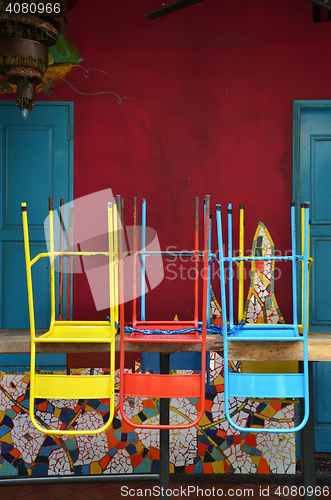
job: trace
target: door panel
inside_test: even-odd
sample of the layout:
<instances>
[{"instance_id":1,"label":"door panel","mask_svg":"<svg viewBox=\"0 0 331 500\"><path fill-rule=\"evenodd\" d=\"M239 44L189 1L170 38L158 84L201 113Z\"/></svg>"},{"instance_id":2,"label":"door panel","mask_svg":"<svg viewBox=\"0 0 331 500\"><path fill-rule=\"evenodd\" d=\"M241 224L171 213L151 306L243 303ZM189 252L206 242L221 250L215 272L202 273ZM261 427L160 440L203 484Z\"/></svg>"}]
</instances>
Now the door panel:
<instances>
[{"instance_id":1,"label":"door panel","mask_svg":"<svg viewBox=\"0 0 331 500\"><path fill-rule=\"evenodd\" d=\"M330 296L329 291L331 280L331 266L327 264L326 259L328 255L331 255L331 237L311 236L311 252L314 257L314 273L312 273L311 288L311 325L314 327L320 327L320 330L326 326L330 326L330 318L331 314L330 307Z\"/></svg>"},{"instance_id":2,"label":"door panel","mask_svg":"<svg viewBox=\"0 0 331 500\"><path fill-rule=\"evenodd\" d=\"M330 167L331 149L331 135L311 135L311 164L310 168L311 184L311 199L315 200L312 204L310 218L313 225L324 224L331 225L330 196L331 191L327 190L325 186L331 186L331 171Z\"/></svg>"},{"instance_id":3,"label":"door panel","mask_svg":"<svg viewBox=\"0 0 331 500\"><path fill-rule=\"evenodd\" d=\"M311 221L311 255L314 261L310 269L310 313L309 332L331 332L331 267L330 263L331 247L331 101L294 101L294 159L293 182L294 198L297 204L309 200L311 204ZM331 405L329 384L331 379L331 363L325 362L314 363L314 403L316 452L331 452Z\"/></svg>"},{"instance_id":4,"label":"door panel","mask_svg":"<svg viewBox=\"0 0 331 500\"><path fill-rule=\"evenodd\" d=\"M5 163L5 169L6 185L3 185L2 198L6 212L3 229L21 228L21 211L16 200L27 201L29 209L29 226L43 230L41 214L47 213L47 193L52 193L53 165L53 144L54 140L52 127L43 128L30 126L20 127L15 127L2 124L2 131L4 142L3 154L6 154Z\"/></svg>"},{"instance_id":5,"label":"door panel","mask_svg":"<svg viewBox=\"0 0 331 500\"><path fill-rule=\"evenodd\" d=\"M323 453L329 453L331 449L330 445L331 441L330 410L330 405L326 404L325 405L326 389L330 383L330 363L324 362L314 363L313 378L314 376L314 391L315 407L317 411L315 409L315 445L316 451Z\"/></svg>"},{"instance_id":6,"label":"door panel","mask_svg":"<svg viewBox=\"0 0 331 500\"><path fill-rule=\"evenodd\" d=\"M11 102L1 102L0 107L0 176L1 180L0 199L0 328L29 328L29 321L21 210L20 206L22 201L27 202L31 257L46 250L44 227L44 220L48 214L48 197L52 196L56 208L63 197L66 203L72 199L73 185L72 141L68 136L68 124L72 131L73 103L38 103L25 122L20 112ZM36 328L47 328L50 320L50 300L49 261L42 259L33 266L33 279ZM8 354L0 357L0 364L7 366L15 364ZM39 365L47 365L51 358L47 356L39 357ZM59 355L53 366L65 363L65 355ZM29 365L28 360L22 355L19 359L19 365Z\"/></svg>"}]
</instances>

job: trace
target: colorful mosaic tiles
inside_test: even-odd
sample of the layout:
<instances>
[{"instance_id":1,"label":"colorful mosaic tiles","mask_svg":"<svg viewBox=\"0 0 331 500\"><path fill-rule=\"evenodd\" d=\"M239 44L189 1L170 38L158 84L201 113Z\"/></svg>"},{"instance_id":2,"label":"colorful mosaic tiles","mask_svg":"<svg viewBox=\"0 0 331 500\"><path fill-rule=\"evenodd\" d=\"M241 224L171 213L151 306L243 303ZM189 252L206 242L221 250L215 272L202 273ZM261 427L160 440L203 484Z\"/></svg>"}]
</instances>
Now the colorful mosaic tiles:
<instances>
[{"instance_id":1,"label":"colorful mosaic tiles","mask_svg":"<svg viewBox=\"0 0 331 500\"><path fill-rule=\"evenodd\" d=\"M254 261L251 266L251 283L245 307L244 318L248 323L284 323L284 320L279 309L274 292L274 275L275 261ZM262 257L275 256L274 244L269 232L263 223L259 222L253 241L252 251L252 255Z\"/></svg>"},{"instance_id":2,"label":"colorful mosaic tiles","mask_svg":"<svg viewBox=\"0 0 331 500\"><path fill-rule=\"evenodd\" d=\"M15 375L1 372L0 377L0 476L24 476L138 473L159 471L159 431L134 428L124 422L119 412L118 392L115 396L115 417L109 430L98 435L68 437L45 436L33 427L28 414L29 396L29 374ZM214 351L211 355L210 382L206 392L206 411L198 426L190 429L170 431L170 472L188 473L295 474L295 434L256 434L238 431L231 428L225 418L224 412L223 359ZM77 400L72 401L58 400L38 400L36 414L44 422L64 429L70 425L96 428L107 419L108 411L107 400ZM252 263L252 277L245 310L246 320L252 322L265 321L275 323L284 321L278 307L274 293L273 263L268 261ZM286 401L264 401L238 397L231 405L231 417L242 426L267 428L277 422L282 422L283 426L293 427L295 418L294 404ZM125 410L129 418L135 422L154 423L159 420L159 399L129 398L125 404ZM195 419L199 409L199 399L171 399L170 423L186 423ZM274 255L274 246L270 235L263 223L259 223L253 242L253 255ZM212 291L211 312L217 323L221 323L220 305ZM240 370L240 363L231 362L232 371ZM115 379L117 391L119 386L119 374L117 370ZM91 370L81 370L80 374L88 374ZM141 365L136 362L136 371L141 369Z\"/></svg>"},{"instance_id":3,"label":"colorful mosaic tiles","mask_svg":"<svg viewBox=\"0 0 331 500\"><path fill-rule=\"evenodd\" d=\"M34 428L28 416L29 392L29 375L16 375L2 374L0 404L0 441L1 447L0 464L0 476L31 475L104 474L138 472L157 472L159 468L159 434L156 430L136 429L123 422L118 411L118 399L113 424L109 430L97 436L56 437L46 436ZM295 473L295 448L292 434L279 437L241 433L232 430L225 419L223 407L223 359L215 353L210 383L206 395L206 411L199 426L185 430L172 430L170 438L170 471L196 473L225 473L229 472L248 473ZM64 427L74 420L78 427L83 424L95 429L107 416L108 408L104 401L95 400L66 402L60 400L40 401L37 406L37 416L45 422ZM242 399L238 404L233 404L232 412L238 422L254 426L268 426L270 422L280 420L293 426L293 404L254 401ZM127 401L126 410L135 420L143 422L158 422L159 400L135 398ZM171 422L187 422L195 418L199 407L199 401L179 399L171 401Z\"/></svg>"}]
</instances>

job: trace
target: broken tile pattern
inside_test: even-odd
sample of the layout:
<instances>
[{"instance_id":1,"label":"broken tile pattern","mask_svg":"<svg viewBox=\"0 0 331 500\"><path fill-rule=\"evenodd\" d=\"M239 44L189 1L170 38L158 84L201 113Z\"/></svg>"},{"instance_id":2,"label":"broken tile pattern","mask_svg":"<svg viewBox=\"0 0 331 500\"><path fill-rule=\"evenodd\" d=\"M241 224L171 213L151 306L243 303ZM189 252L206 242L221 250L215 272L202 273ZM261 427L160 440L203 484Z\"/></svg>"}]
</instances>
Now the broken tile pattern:
<instances>
[{"instance_id":1,"label":"broken tile pattern","mask_svg":"<svg viewBox=\"0 0 331 500\"><path fill-rule=\"evenodd\" d=\"M86 436L47 436L33 427L28 414L29 392L29 375L12 375L1 373L0 412L0 476L35 475L112 474L136 472L157 472L159 468L159 431L134 428L123 421L119 413L118 393L115 400L115 417L109 430L98 435ZM198 426L184 430L170 430L170 468L171 472L206 473L294 473L295 455L294 439L292 434L272 435L255 435L251 433L241 433L230 428L224 416L223 371L223 360L217 353L213 353L214 365L206 395L206 410ZM37 413L41 421L56 428L64 428L73 421L77 429L86 426L93 429L101 425L106 418L109 409L105 400L48 401L38 400ZM294 418L293 404L253 401L242 398L230 405L236 422L250 426L268 426L275 421L285 422L292 427ZM132 398L125 406L128 416L136 422L155 423L159 421L159 399ZM171 399L170 422L175 423L190 422L196 418L199 410L199 399ZM239 369L239 365L233 364L232 369Z\"/></svg>"},{"instance_id":2,"label":"broken tile pattern","mask_svg":"<svg viewBox=\"0 0 331 500\"><path fill-rule=\"evenodd\" d=\"M115 377L115 415L111 427L101 434L89 436L48 436L36 430L29 419L29 374L17 375L0 373L0 476L18 476L112 474L159 472L159 431L135 428L127 424L120 415L118 394L119 384L119 370ZM170 431L170 472L210 473L295 474L295 434L258 434L237 431L229 426L224 414L224 393L223 360L217 352L211 353L210 384L206 392L206 406L204 415L197 426L189 429ZM107 420L109 409L107 400L38 400L36 413L43 424L64 429L71 424L78 428L96 429ZM252 278L245 309L246 322L284 323L274 293L274 261L252 262ZM230 412L234 421L243 426L268 428L278 422L287 427L293 427L295 418L294 404L284 401L264 401L245 398L237 398L230 401ZM159 423L159 399L127 398L124 405L126 415L135 423ZM200 400L180 398L170 400L170 422L178 424L195 420L199 411ZM274 255L274 246L267 228L260 221L253 242L253 255ZM221 324L221 308L211 288L211 314L216 324ZM230 362L230 370L240 370L240 363ZM90 369L80 371L77 375L90 373ZM136 371L142 369L137 362ZM101 369L94 373L104 373Z\"/></svg>"},{"instance_id":3,"label":"broken tile pattern","mask_svg":"<svg viewBox=\"0 0 331 500\"><path fill-rule=\"evenodd\" d=\"M245 305L244 318L248 323L284 323L284 319L279 309L274 292L274 277L275 261L251 261L251 280L250 287ZM264 257L275 255L274 244L269 232L263 223L259 221L253 241L252 251L252 255Z\"/></svg>"}]
</instances>

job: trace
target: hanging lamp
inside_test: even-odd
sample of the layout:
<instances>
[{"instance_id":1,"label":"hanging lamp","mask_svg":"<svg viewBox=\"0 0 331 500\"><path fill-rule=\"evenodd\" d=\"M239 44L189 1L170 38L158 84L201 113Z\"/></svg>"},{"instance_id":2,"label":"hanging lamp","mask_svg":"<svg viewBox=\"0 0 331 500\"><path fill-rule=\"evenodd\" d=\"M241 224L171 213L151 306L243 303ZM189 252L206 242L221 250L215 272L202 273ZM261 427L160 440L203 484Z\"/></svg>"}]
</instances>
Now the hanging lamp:
<instances>
[{"instance_id":1,"label":"hanging lamp","mask_svg":"<svg viewBox=\"0 0 331 500\"><path fill-rule=\"evenodd\" d=\"M0 74L6 77L8 83L17 86L15 105L21 109L24 118L33 111L36 88L42 81L48 66L48 47L57 43L58 35L67 24L67 0L39 0L35 3L19 0L14 3L7 0L3 0L0 4Z\"/></svg>"}]
</instances>

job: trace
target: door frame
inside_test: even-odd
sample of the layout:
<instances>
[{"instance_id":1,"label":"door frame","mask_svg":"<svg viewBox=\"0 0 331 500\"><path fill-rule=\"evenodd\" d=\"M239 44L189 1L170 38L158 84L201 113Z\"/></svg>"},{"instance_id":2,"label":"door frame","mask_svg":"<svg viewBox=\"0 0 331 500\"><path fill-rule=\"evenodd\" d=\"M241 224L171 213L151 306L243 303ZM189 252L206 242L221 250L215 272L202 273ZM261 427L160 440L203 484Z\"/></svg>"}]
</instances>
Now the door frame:
<instances>
[{"instance_id":1,"label":"door frame","mask_svg":"<svg viewBox=\"0 0 331 500\"><path fill-rule=\"evenodd\" d=\"M331 99L326 100L293 100L293 176L292 180L293 184L293 199L295 202L297 207L300 207L300 203L306 201L312 201L300 199L301 183L301 172L300 168L301 158L300 154L301 138L301 118L303 110L316 109L327 109L331 112ZM312 417L311 427L315 427L314 442L316 441L316 431L317 425L314 421L314 407L316 410L316 400L313 396L317 389L318 380L317 367L319 362L309 362L310 366L311 376L310 382L314 386L310 388L310 396L312 400L310 404L310 410L312 413ZM296 209L296 227L301 228L300 210ZM300 231L297 231L297 239L296 244L301 246ZM297 438L297 451L300 451L300 442ZM299 301L298 308L301 314L301 301ZM308 327L310 329L310 317ZM298 283L298 290L300 287L300 283Z\"/></svg>"},{"instance_id":2,"label":"door frame","mask_svg":"<svg viewBox=\"0 0 331 500\"><path fill-rule=\"evenodd\" d=\"M68 153L68 195L69 197L68 202L73 200L73 194L74 190L73 186L74 176L74 146L73 142L74 134L74 103L71 101L43 101L35 103L34 113L38 113L38 108L40 107L53 106L57 108L62 107L66 107L68 120L67 121ZM2 106L12 107L20 115L20 110L15 105L13 101L0 101L0 114ZM0 301L3 296L4 291L2 285L3 281L2 270L0 267ZM26 121L22 119L22 123L25 127L29 127L29 115ZM70 307L70 311L72 311L73 298L71 294ZM46 217L49 214L45 214Z\"/></svg>"},{"instance_id":3,"label":"door frame","mask_svg":"<svg viewBox=\"0 0 331 500\"><path fill-rule=\"evenodd\" d=\"M323 108L331 108L331 100L294 100L293 103L293 175L292 179L293 185L293 199L298 207L302 201L299 199L300 187L300 131L301 115L302 109ZM300 218L298 214L298 220Z\"/></svg>"},{"instance_id":4,"label":"door frame","mask_svg":"<svg viewBox=\"0 0 331 500\"><path fill-rule=\"evenodd\" d=\"M316 109L327 108L331 111L331 100L293 100L293 160L292 185L293 199L295 202L297 208L296 213L296 227L301 228L301 219L299 207L302 202L312 200L304 200L300 198L300 191L301 177L300 164L301 160L300 151L301 138L300 140L301 130L301 114L303 109ZM299 229L296 233L296 244L298 249L301 248L301 243L300 232ZM298 301L298 314L301 315L301 301ZM297 288L298 296L300 296L300 283L298 282ZM310 328L310 316L309 321L308 328ZM310 301L311 299L311 292L310 294Z\"/></svg>"},{"instance_id":5,"label":"door frame","mask_svg":"<svg viewBox=\"0 0 331 500\"><path fill-rule=\"evenodd\" d=\"M68 195L69 197L68 202L73 200L74 160L74 146L73 142L74 136L74 103L70 101L44 101L42 102L37 102L34 109L34 113L38 113L38 108L48 106L53 106L57 108L64 107L67 109L67 114L68 120L67 119L68 154ZM42 365L45 364L53 369L59 369L63 364L61 360L55 359L53 354L51 360L50 355L43 355L42 359L38 354ZM12 359L8 359L8 366L2 371L15 371L20 370L20 364L25 365L20 358L18 365L11 366ZM14 102L10 101L0 101L0 114L3 106L11 107L16 110L17 113L20 114L20 109L16 108ZM0 267L0 300L4 292L2 270ZM29 126L29 115L26 122L22 120L23 125L27 127ZM72 309L73 298L71 293L70 308L70 312ZM12 358L17 357L17 355L12 355ZM72 285L71 288L73 290Z\"/></svg>"},{"instance_id":6,"label":"door frame","mask_svg":"<svg viewBox=\"0 0 331 500\"><path fill-rule=\"evenodd\" d=\"M69 154L69 197L73 198L73 190L74 168L74 148L73 144L74 130L74 103L71 101L43 101L41 102L36 102L35 105L34 111L37 111L39 106L48 106L53 105L58 107L60 106L64 106L68 108L68 124L71 130L68 130L68 135L70 132L70 139L68 140ZM15 104L10 101L0 101L0 106L9 106L12 104L13 108L17 109L17 113L20 112L19 108L16 108ZM24 123L28 125L29 115L27 119Z\"/></svg>"}]
</instances>

